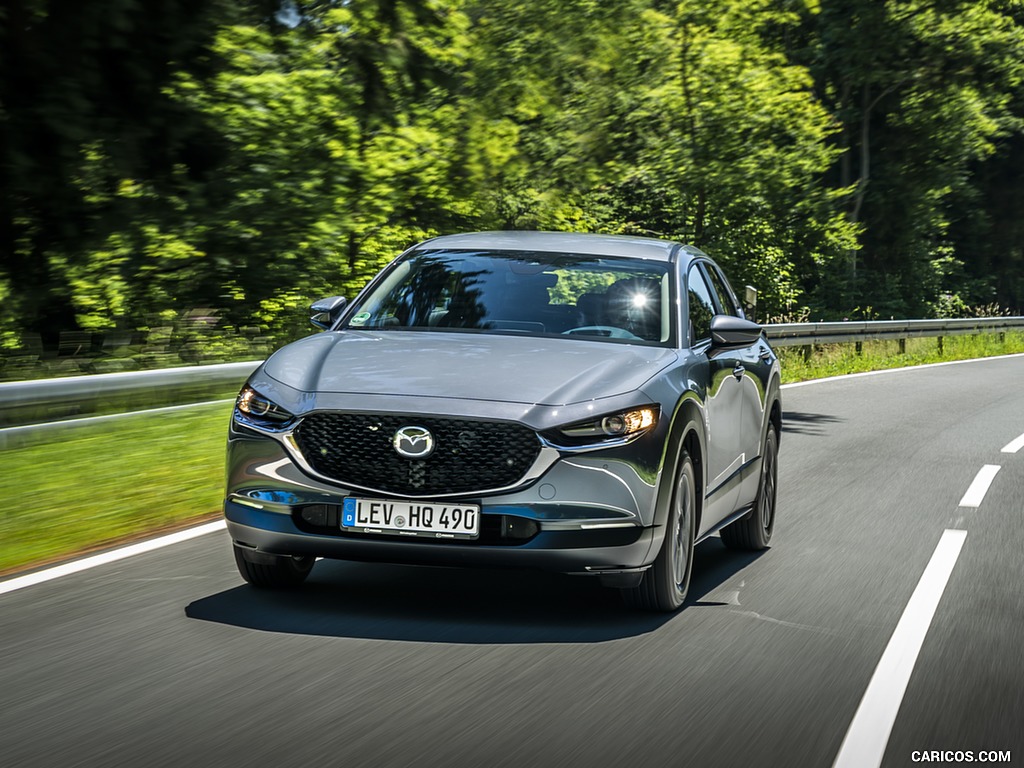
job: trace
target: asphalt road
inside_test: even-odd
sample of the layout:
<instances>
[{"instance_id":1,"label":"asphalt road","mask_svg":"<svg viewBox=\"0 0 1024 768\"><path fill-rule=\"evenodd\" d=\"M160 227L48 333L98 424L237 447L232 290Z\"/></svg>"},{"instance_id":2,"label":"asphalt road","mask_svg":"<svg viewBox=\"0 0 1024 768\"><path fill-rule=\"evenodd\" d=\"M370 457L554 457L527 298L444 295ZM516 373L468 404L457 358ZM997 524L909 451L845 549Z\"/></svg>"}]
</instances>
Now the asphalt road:
<instances>
[{"instance_id":1,"label":"asphalt road","mask_svg":"<svg viewBox=\"0 0 1024 768\"><path fill-rule=\"evenodd\" d=\"M615 596L586 580L532 573L452 570L321 562L299 594L264 594L241 584L223 531L0 596L0 761L1 766L488 766L832 766L901 617L946 530L967 532L918 654L900 652L913 668L906 691L888 691L899 706L882 765L915 765L923 751L1009 752L1010 764L1024 765L1024 454L1000 451L1024 431L1024 358L1017 357L816 383L785 389L778 522L772 549L755 556L727 552L716 537L699 546L692 594L685 610L668 617L629 612ZM1001 467L977 509L958 505L983 464Z\"/></svg>"}]
</instances>

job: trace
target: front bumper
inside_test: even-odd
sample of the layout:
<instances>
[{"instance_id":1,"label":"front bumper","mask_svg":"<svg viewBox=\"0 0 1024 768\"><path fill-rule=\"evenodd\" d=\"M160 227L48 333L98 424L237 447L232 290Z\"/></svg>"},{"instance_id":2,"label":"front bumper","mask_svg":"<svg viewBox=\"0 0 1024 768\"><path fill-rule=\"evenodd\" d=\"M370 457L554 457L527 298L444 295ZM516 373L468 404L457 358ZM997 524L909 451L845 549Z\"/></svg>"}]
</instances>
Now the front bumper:
<instances>
[{"instance_id":1,"label":"front bumper","mask_svg":"<svg viewBox=\"0 0 1024 768\"><path fill-rule=\"evenodd\" d=\"M657 551L654 546L658 529L651 527L606 528L567 530L541 530L528 540L518 544L487 544L475 542L442 543L428 540L416 541L368 537L315 534L299 529L292 515L259 509L228 500L224 507L228 531L237 546L269 554L288 555L311 555L328 558L421 565L534 568L573 574L608 575L643 570Z\"/></svg>"},{"instance_id":2,"label":"front bumper","mask_svg":"<svg viewBox=\"0 0 1024 768\"><path fill-rule=\"evenodd\" d=\"M636 461L635 446L563 457L553 462L539 478L516 490L460 500L481 506L481 536L479 540L447 542L347 533L328 519L312 526L305 514L311 507L336 508L349 496L386 498L388 494L377 494L322 481L302 469L278 439L232 428L229 438L227 492L224 508L230 534L239 546L268 554L311 555L330 558L414 564L497 567L527 567L567 573L611 573L644 570L657 554L663 530L653 524L658 475Z\"/></svg>"}]
</instances>

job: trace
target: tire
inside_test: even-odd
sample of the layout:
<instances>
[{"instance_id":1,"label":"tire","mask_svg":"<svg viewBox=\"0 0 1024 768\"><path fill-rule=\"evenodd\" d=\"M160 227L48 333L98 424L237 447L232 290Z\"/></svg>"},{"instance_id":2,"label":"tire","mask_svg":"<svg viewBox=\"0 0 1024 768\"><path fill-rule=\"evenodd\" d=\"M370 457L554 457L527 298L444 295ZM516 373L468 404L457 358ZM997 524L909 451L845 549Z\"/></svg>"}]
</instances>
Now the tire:
<instances>
[{"instance_id":1,"label":"tire","mask_svg":"<svg viewBox=\"0 0 1024 768\"><path fill-rule=\"evenodd\" d=\"M694 465L688 453L684 450L680 457L679 468L666 527L666 534L659 552L651 568L647 570L638 586L622 590L623 598L628 605L650 611L671 612L678 610L685 601L691 579L696 521L696 487Z\"/></svg>"},{"instance_id":2,"label":"tire","mask_svg":"<svg viewBox=\"0 0 1024 768\"><path fill-rule=\"evenodd\" d=\"M720 531L722 542L729 548L737 550L756 551L765 549L769 546L773 533L776 511L778 439L775 426L770 424L766 437L763 455L761 475L758 492L752 512L747 516L736 521Z\"/></svg>"},{"instance_id":3,"label":"tire","mask_svg":"<svg viewBox=\"0 0 1024 768\"><path fill-rule=\"evenodd\" d=\"M249 559L245 550L237 546L233 547L236 564L241 575L247 582L255 587L265 589L285 589L297 587L303 583L309 574L315 562L315 558L311 556L300 557L267 555L260 552L259 563Z\"/></svg>"}]
</instances>

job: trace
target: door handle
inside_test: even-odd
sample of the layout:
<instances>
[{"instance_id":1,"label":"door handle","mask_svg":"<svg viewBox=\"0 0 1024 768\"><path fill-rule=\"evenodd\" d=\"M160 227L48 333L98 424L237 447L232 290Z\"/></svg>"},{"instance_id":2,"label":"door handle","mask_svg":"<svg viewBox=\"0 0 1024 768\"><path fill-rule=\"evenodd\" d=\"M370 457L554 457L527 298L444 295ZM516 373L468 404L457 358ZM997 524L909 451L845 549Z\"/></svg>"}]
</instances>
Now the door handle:
<instances>
[{"instance_id":1,"label":"door handle","mask_svg":"<svg viewBox=\"0 0 1024 768\"><path fill-rule=\"evenodd\" d=\"M741 365L737 365L733 370L733 374L737 380L741 380L746 371L745 367Z\"/></svg>"},{"instance_id":2,"label":"door handle","mask_svg":"<svg viewBox=\"0 0 1024 768\"><path fill-rule=\"evenodd\" d=\"M770 348L765 347L760 350L759 355L760 359L767 362L772 356L772 352L771 352Z\"/></svg>"}]
</instances>

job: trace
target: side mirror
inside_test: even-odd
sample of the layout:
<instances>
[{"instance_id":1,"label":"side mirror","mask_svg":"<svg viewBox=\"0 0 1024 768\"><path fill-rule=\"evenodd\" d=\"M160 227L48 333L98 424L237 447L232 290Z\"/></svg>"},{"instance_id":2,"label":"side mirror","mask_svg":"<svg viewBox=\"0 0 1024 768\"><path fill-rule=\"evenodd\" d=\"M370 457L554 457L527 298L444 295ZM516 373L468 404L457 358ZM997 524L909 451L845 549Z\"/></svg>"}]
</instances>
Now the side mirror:
<instances>
[{"instance_id":1,"label":"side mirror","mask_svg":"<svg viewBox=\"0 0 1024 768\"><path fill-rule=\"evenodd\" d=\"M756 319L757 291L753 286L747 285L745 287L743 304L744 306L744 311L748 319L752 320L752 321Z\"/></svg>"},{"instance_id":2,"label":"side mirror","mask_svg":"<svg viewBox=\"0 0 1024 768\"><path fill-rule=\"evenodd\" d=\"M717 315L712 318L711 325L712 348L730 348L750 346L756 343L762 337L762 330L761 326L748 320L730 315Z\"/></svg>"},{"instance_id":3,"label":"side mirror","mask_svg":"<svg viewBox=\"0 0 1024 768\"><path fill-rule=\"evenodd\" d=\"M343 296L332 296L314 302L310 307L311 316L310 321L313 325L324 330L330 329L341 315L347 304L347 299Z\"/></svg>"}]
</instances>

